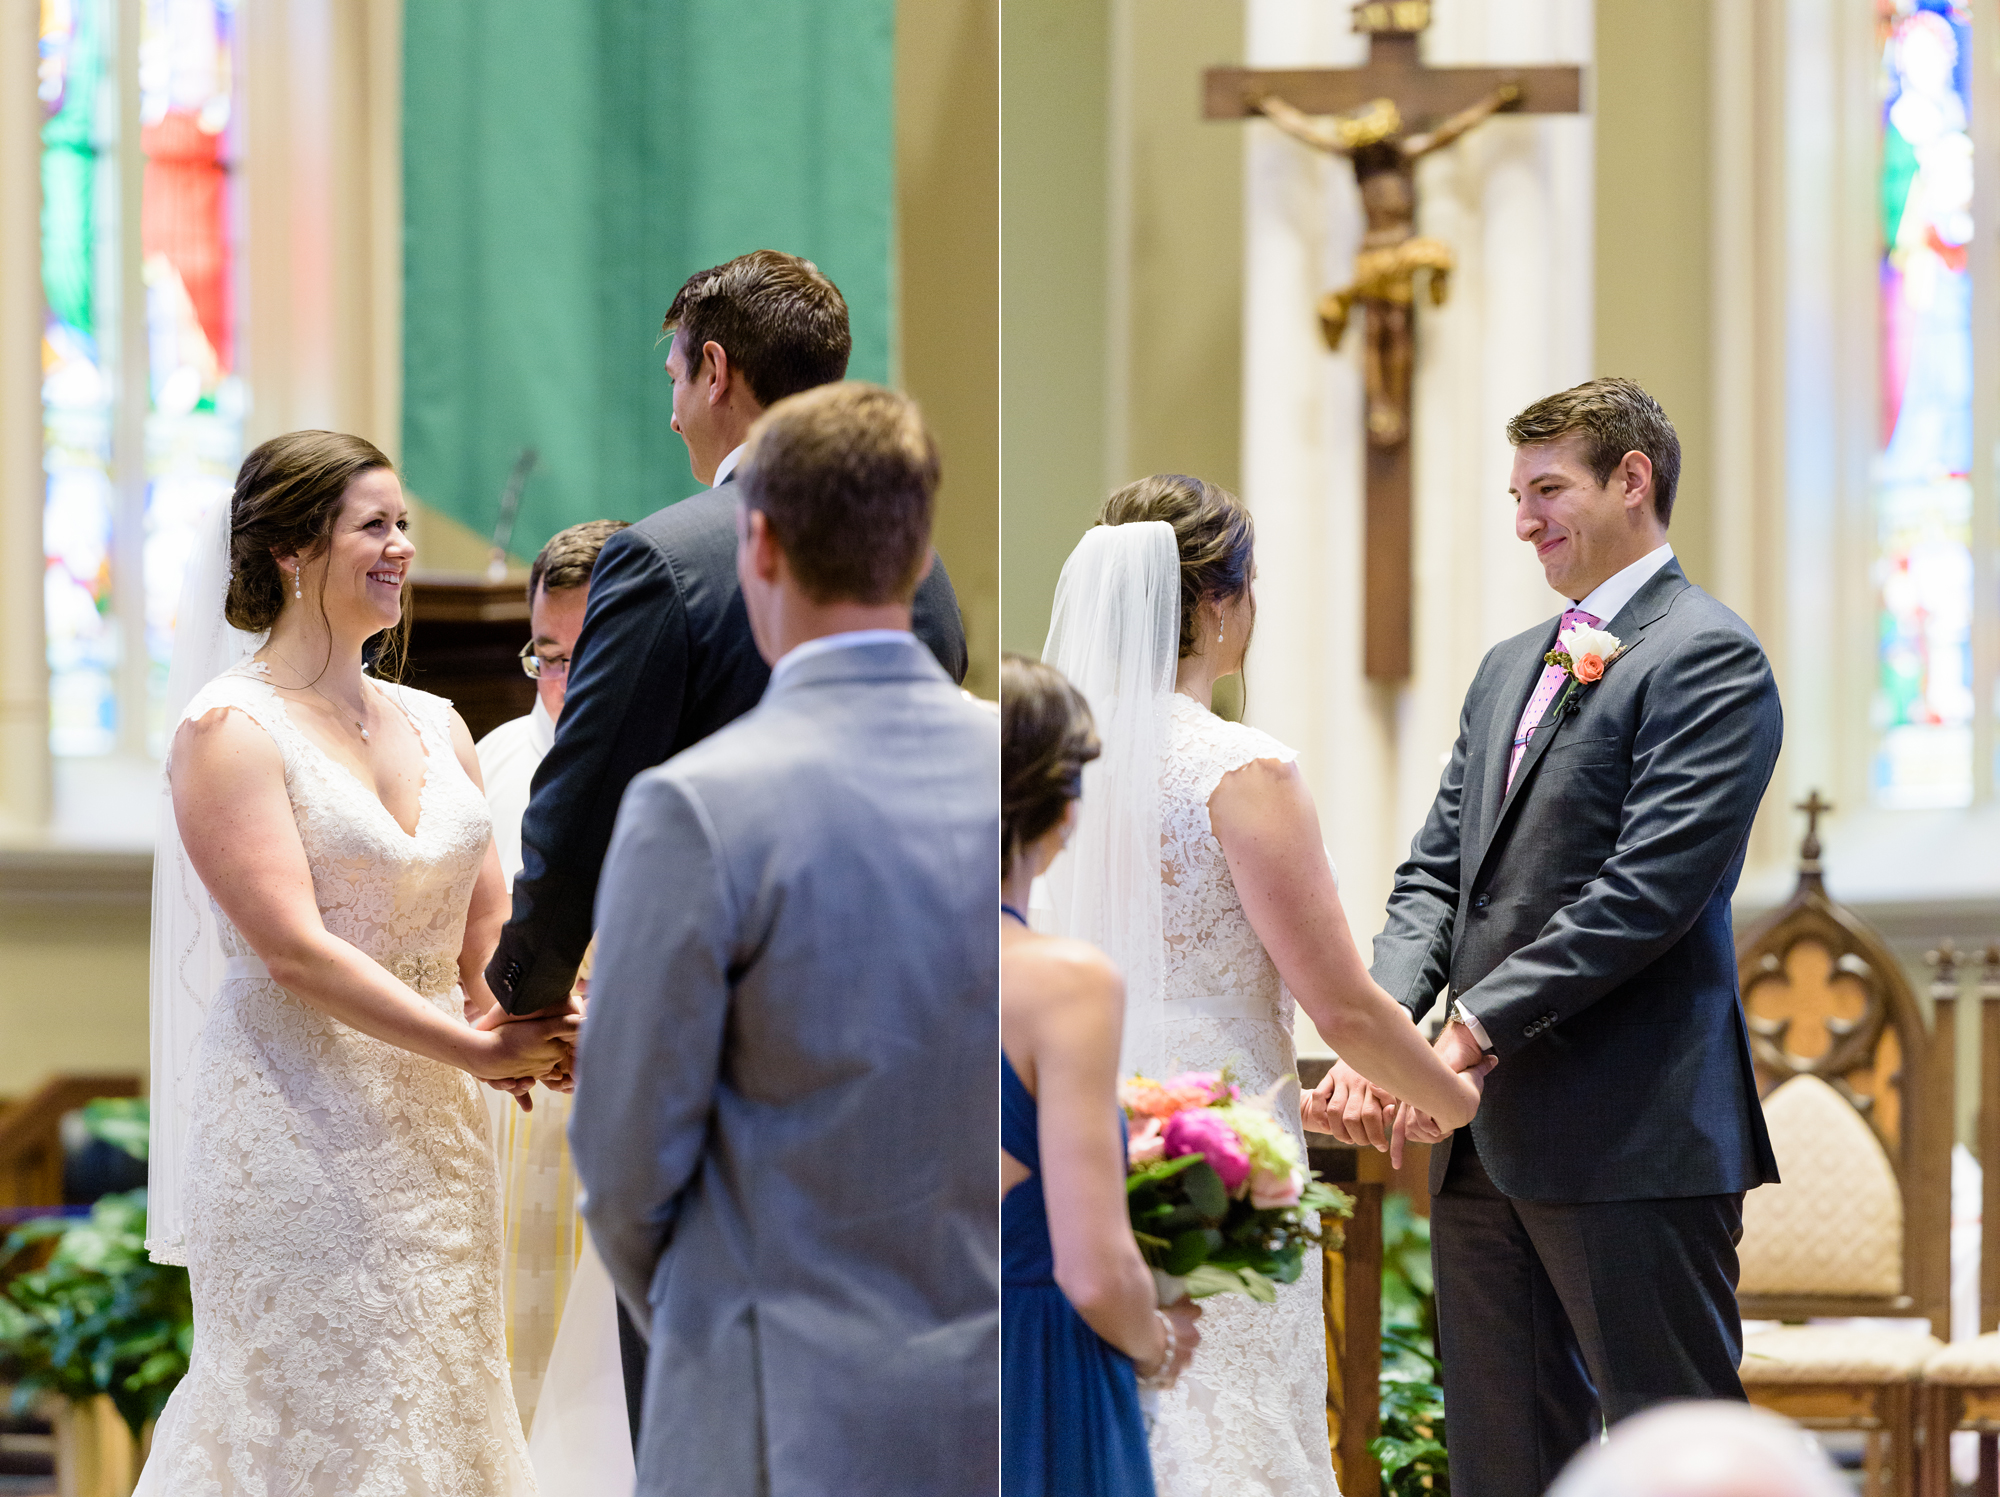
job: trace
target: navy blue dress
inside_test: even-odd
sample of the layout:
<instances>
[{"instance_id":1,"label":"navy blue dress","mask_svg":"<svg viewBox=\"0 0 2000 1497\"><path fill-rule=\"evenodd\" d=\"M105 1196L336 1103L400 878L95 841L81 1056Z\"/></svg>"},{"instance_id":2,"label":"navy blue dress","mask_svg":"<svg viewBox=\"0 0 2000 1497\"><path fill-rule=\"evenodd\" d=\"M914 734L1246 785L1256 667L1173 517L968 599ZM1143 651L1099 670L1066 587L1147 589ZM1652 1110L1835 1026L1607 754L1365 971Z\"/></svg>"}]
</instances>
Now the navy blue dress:
<instances>
[{"instance_id":1,"label":"navy blue dress","mask_svg":"<svg viewBox=\"0 0 2000 1497\"><path fill-rule=\"evenodd\" d=\"M1002 1054L1001 1133L1003 1149L1034 1172L1008 1192L1002 1203L1002 1497L1154 1497L1155 1490L1132 1362L1084 1323L1054 1281L1052 1252L1040 1174L1036 1102Z\"/></svg>"}]
</instances>

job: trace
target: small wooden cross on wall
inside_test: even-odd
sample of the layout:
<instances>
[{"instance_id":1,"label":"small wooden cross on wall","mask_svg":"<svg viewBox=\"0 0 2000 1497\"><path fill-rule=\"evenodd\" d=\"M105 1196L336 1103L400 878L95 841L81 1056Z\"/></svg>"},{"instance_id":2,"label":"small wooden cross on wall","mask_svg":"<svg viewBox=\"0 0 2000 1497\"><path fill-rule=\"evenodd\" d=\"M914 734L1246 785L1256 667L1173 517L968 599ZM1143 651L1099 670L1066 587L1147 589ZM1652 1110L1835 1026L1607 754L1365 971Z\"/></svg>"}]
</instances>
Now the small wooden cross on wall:
<instances>
[{"instance_id":1,"label":"small wooden cross on wall","mask_svg":"<svg viewBox=\"0 0 2000 1497\"><path fill-rule=\"evenodd\" d=\"M1416 234L1415 162L1452 142L1496 112L1573 113L1580 109L1581 69L1575 66L1426 68L1418 57L1418 36L1430 23L1430 0L1368 0L1352 6L1353 28L1369 36L1368 65L1349 69L1210 68L1205 77L1205 118L1230 120L1262 115L1307 146L1343 157L1354 167L1367 221L1352 284L1322 296L1318 311L1329 347L1339 344L1353 305L1364 309L1364 369L1368 391L1365 526L1364 670L1368 680L1400 681L1410 674L1412 601L1410 378L1414 360L1414 306L1417 275L1426 274L1432 303L1443 304L1452 258L1447 246ZM1404 119L1430 122L1417 131L1404 131Z\"/></svg>"}]
</instances>

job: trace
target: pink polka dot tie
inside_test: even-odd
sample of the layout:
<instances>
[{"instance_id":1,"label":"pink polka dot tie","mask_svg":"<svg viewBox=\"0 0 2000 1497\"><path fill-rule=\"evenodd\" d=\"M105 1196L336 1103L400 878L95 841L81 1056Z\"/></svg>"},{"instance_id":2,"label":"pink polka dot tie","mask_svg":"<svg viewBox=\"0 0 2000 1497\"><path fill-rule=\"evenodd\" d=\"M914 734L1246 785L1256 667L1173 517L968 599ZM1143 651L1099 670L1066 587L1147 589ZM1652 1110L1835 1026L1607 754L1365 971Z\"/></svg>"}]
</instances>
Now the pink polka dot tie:
<instances>
[{"instance_id":1,"label":"pink polka dot tie","mask_svg":"<svg viewBox=\"0 0 2000 1497\"><path fill-rule=\"evenodd\" d=\"M1509 789L1535 728L1541 721L1567 679L1567 674L1561 666L1550 664L1545 669L1519 721L1512 744L1506 784ZM1593 628L1601 627L1601 619L1573 607L1562 615L1558 633L1578 624Z\"/></svg>"}]
</instances>

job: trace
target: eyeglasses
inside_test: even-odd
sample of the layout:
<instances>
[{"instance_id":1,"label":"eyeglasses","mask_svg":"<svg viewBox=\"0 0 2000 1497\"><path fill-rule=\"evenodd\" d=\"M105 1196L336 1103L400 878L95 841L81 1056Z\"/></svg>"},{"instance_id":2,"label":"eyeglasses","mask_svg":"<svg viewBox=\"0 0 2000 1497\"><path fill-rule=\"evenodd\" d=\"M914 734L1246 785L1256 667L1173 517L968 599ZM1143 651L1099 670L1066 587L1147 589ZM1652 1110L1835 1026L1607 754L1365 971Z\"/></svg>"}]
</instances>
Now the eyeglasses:
<instances>
[{"instance_id":1,"label":"eyeglasses","mask_svg":"<svg viewBox=\"0 0 2000 1497\"><path fill-rule=\"evenodd\" d=\"M524 673L532 680L565 678L570 665L569 656L544 657L536 653L532 643L523 646L518 655Z\"/></svg>"}]
</instances>

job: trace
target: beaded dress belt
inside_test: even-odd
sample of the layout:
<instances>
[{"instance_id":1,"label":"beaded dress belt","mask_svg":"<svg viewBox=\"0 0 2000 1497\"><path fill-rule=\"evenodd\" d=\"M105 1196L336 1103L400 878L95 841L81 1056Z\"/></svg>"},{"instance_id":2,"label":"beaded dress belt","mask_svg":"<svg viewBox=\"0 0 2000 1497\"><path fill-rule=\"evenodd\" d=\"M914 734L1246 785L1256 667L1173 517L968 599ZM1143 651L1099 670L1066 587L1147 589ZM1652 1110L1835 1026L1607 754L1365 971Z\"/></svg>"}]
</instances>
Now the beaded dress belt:
<instances>
[{"instance_id":1,"label":"beaded dress belt","mask_svg":"<svg viewBox=\"0 0 2000 1497\"><path fill-rule=\"evenodd\" d=\"M400 981L426 996L447 993L459 980L457 957L452 953L431 952L427 953L401 953L379 960L380 964ZM250 980L262 982L271 980L267 966L253 951L227 957L224 969L224 980Z\"/></svg>"}]
</instances>

